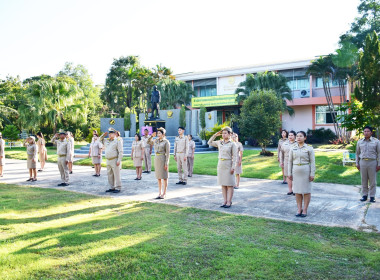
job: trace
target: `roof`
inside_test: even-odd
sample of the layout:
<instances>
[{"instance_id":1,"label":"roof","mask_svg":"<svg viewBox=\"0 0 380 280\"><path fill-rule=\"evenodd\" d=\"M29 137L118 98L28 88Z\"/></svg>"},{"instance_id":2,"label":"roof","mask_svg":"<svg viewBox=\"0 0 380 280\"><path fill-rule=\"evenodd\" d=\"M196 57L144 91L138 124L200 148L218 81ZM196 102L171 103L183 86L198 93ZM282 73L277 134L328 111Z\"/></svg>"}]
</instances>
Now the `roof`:
<instances>
[{"instance_id":1,"label":"roof","mask_svg":"<svg viewBox=\"0 0 380 280\"><path fill-rule=\"evenodd\" d=\"M185 81L203 79L221 77L237 75L242 75L250 73L255 73L267 71L271 71L286 70L303 68L308 67L315 58L311 58L309 59L294 61L281 62L266 64L261 64L244 66L227 68L223 68L196 72L192 72L176 74L176 79Z\"/></svg>"}]
</instances>

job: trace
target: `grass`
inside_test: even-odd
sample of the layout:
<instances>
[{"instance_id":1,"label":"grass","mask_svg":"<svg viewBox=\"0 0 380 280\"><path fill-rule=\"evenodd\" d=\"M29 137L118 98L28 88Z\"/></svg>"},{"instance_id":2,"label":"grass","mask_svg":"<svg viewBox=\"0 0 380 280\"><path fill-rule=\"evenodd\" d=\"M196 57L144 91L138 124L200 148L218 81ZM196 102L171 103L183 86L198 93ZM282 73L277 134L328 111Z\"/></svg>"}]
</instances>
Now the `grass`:
<instances>
[{"instance_id":1,"label":"grass","mask_svg":"<svg viewBox=\"0 0 380 280\"><path fill-rule=\"evenodd\" d=\"M378 234L361 232L346 228L335 228L293 223L221 213L190 208L182 208L168 205L143 202L128 202L118 199L102 198L81 194L50 189L44 189L0 184L0 279L377 279L380 274L380 239Z\"/></svg>"},{"instance_id":2,"label":"grass","mask_svg":"<svg viewBox=\"0 0 380 280\"><path fill-rule=\"evenodd\" d=\"M333 183L355 185L361 185L361 180L360 173L353 164L342 167L342 151L315 151L317 169L315 181L318 182ZM277 161L277 154L273 157L268 157L260 156L258 150L245 150L243 160L243 177L278 180L282 180L282 174ZM195 154L194 174L211 175L216 175L216 169L218 158L218 153L211 153L207 154ZM26 155L25 148L19 148L6 151L6 157L17 159L26 159ZM57 162L56 150L52 147L48 147L48 161L53 162ZM124 169L134 169L132 159L124 157L122 164ZM87 158L76 161L74 165L91 165L91 159ZM170 172L177 172L177 166L172 155L169 168ZM380 187L380 171L377 174L377 183ZM152 156L152 168L154 171L154 161ZM105 160L102 165L105 166Z\"/></svg>"}]
</instances>

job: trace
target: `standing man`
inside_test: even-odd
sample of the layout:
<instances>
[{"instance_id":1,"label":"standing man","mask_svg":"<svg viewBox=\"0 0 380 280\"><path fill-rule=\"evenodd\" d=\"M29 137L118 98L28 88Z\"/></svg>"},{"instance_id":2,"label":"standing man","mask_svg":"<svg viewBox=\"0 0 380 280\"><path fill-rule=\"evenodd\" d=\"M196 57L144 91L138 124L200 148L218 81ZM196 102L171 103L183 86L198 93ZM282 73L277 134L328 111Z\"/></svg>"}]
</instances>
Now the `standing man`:
<instances>
[{"instance_id":1,"label":"standing man","mask_svg":"<svg viewBox=\"0 0 380 280\"><path fill-rule=\"evenodd\" d=\"M3 177L3 168L5 161L5 142L2 138L2 134L0 131L0 177Z\"/></svg>"},{"instance_id":2,"label":"standing man","mask_svg":"<svg viewBox=\"0 0 380 280\"><path fill-rule=\"evenodd\" d=\"M370 202L375 202L376 189L377 181L376 174L380 169L380 141L372 136L373 127L366 126L363 131L364 137L357 142L356 155L356 168L360 171L361 175L362 191L362 199L359 201L366 201L369 193L370 197Z\"/></svg>"},{"instance_id":3,"label":"standing man","mask_svg":"<svg viewBox=\"0 0 380 280\"><path fill-rule=\"evenodd\" d=\"M145 128L144 131L144 135L142 138L145 148L144 149L144 160L145 170L143 173L151 174L151 161L152 147L154 146L148 143L149 135L149 130Z\"/></svg>"},{"instance_id":4,"label":"standing man","mask_svg":"<svg viewBox=\"0 0 380 280\"><path fill-rule=\"evenodd\" d=\"M61 177L62 183L58 184L58 186L68 186L69 184L69 170L67 165L71 158L71 143L67 140L66 139L66 132L62 131L58 133L60 134L55 134L53 138L52 137L51 142L56 144L57 146L57 150L58 160L57 158L58 167Z\"/></svg>"},{"instance_id":5,"label":"standing man","mask_svg":"<svg viewBox=\"0 0 380 280\"><path fill-rule=\"evenodd\" d=\"M175 138L174 151L174 158L177 163L177 167L179 179L179 182L175 183L185 185L187 184L188 171L187 162L187 156L189 152L189 139L184 134L185 130L183 127L179 127L178 130L178 135L180 135Z\"/></svg>"},{"instance_id":6,"label":"standing man","mask_svg":"<svg viewBox=\"0 0 380 280\"><path fill-rule=\"evenodd\" d=\"M116 130L110 127L107 133L107 132L100 136L100 142L102 142L105 148L105 157L107 160L107 170L108 180L110 187L106 192L119 193L121 190L121 165L123 154L123 146L121 138L118 138ZM109 138L105 140L105 136L108 134Z\"/></svg>"},{"instance_id":7,"label":"standing man","mask_svg":"<svg viewBox=\"0 0 380 280\"><path fill-rule=\"evenodd\" d=\"M69 174L70 174L74 173L72 171L73 166L74 152L75 145L74 140L73 134L69 131L67 131L67 139L70 143L71 151L71 155L70 159L68 163Z\"/></svg>"}]
</instances>

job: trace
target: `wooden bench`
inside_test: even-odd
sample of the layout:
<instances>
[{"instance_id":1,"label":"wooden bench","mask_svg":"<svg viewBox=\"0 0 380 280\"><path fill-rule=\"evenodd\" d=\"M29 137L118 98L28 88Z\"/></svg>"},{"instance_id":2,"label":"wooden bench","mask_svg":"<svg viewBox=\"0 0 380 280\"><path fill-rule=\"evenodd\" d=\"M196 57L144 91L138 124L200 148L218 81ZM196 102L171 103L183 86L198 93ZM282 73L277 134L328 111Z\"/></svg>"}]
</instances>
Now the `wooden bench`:
<instances>
[{"instance_id":1,"label":"wooden bench","mask_svg":"<svg viewBox=\"0 0 380 280\"><path fill-rule=\"evenodd\" d=\"M354 153L349 153L348 151L344 151L343 153L343 157L342 162L344 167L346 163L356 163L356 154Z\"/></svg>"}]
</instances>

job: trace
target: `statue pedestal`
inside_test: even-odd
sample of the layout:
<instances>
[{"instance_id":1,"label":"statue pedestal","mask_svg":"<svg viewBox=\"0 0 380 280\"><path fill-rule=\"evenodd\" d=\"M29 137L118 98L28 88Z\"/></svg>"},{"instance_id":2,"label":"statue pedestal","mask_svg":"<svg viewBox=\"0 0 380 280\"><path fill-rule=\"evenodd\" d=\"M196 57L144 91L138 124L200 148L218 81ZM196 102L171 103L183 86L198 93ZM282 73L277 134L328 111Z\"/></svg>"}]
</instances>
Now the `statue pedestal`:
<instances>
[{"instance_id":1,"label":"statue pedestal","mask_svg":"<svg viewBox=\"0 0 380 280\"><path fill-rule=\"evenodd\" d=\"M145 126L149 126L152 127L152 132L157 132L157 129L161 127L165 128L166 121L165 120L157 119L151 119L153 120L147 119L149 120L145 120L144 123Z\"/></svg>"}]
</instances>

